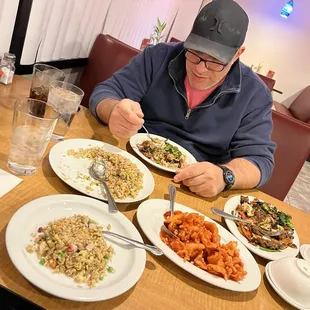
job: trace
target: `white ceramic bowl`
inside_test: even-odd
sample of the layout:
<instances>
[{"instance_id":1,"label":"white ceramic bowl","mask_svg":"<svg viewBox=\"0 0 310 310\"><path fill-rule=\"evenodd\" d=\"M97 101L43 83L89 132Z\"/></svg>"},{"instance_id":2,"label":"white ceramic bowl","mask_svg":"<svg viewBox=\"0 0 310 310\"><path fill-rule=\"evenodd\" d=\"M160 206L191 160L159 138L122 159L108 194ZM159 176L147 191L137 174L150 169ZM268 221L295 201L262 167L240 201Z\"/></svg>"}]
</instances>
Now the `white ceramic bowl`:
<instances>
[{"instance_id":1,"label":"white ceramic bowl","mask_svg":"<svg viewBox=\"0 0 310 310\"><path fill-rule=\"evenodd\" d=\"M304 260L291 257L286 257L270 263L269 266L269 275L273 283L277 288L280 293L285 296L292 300L297 305L301 308L310 308L310 263Z\"/></svg>"},{"instance_id":2,"label":"white ceramic bowl","mask_svg":"<svg viewBox=\"0 0 310 310\"><path fill-rule=\"evenodd\" d=\"M300 247L300 252L302 256L306 261L310 262L310 244L305 244Z\"/></svg>"}]
</instances>

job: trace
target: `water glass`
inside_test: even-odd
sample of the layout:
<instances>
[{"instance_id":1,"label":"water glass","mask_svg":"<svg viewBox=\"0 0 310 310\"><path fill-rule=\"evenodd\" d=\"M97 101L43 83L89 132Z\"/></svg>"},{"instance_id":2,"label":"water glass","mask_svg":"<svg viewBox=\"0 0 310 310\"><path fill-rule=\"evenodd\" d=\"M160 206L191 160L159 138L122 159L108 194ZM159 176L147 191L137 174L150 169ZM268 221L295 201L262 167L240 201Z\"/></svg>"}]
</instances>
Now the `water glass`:
<instances>
[{"instance_id":1,"label":"water glass","mask_svg":"<svg viewBox=\"0 0 310 310\"><path fill-rule=\"evenodd\" d=\"M84 92L78 87L74 85L67 82L57 81L52 81L50 84L47 104L55 109L59 114L57 123L53 134L51 140L62 140L68 131L75 114L84 96Z\"/></svg>"},{"instance_id":2,"label":"water glass","mask_svg":"<svg viewBox=\"0 0 310 310\"><path fill-rule=\"evenodd\" d=\"M8 166L11 171L19 175L29 175L34 173L40 164L43 155L49 142L58 118L58 113L44 102L35 99L27 98L27 99L15 101L12 129L12 131L10 142L10 148L8 160ZM38 109L39 113L35 113L37 106L44 108L44 114L40 115L42 110Z\"/></svg>"}]
</instances>

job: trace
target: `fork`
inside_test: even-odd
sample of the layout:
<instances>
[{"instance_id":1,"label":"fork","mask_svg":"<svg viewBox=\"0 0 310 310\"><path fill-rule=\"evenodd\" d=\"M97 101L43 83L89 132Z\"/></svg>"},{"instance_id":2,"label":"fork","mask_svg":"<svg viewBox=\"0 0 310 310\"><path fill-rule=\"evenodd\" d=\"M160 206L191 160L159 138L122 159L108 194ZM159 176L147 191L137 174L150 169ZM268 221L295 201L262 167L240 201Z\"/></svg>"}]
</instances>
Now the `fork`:
<instances>
[{"instance_id":1,"label":"fork","mask_svg":"<svg viewBox=\"0 0 310 310\"><path fill-rule=\"evenodd\" d=\"M149 132L145 126L143 124L142 126L144 130L145 130L147 135L150 140L154 142L154 140L151 136Z\"/></svg>"}]
</instances>

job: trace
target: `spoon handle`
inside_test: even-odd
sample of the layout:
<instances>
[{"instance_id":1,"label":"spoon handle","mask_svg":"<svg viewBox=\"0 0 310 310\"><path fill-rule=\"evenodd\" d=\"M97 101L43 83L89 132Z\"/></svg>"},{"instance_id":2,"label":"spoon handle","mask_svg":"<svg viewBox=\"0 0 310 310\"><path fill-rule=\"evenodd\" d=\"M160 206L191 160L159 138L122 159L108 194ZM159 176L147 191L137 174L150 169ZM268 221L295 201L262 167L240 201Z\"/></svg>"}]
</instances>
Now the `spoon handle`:
<instances>
[{"instance_id":1,"label":"spoon handle","mask_svg":"<svg viewBox=\"0 0 310 310\"><path fill-rule=\"evenodd\" d=\"M233 221L237 221L246 223L253 224L250 221L241 219L241 218L236 217L219 209L215 208L211 208L211 209L214 214L222 217Z\"/></svg>"},{"instance_id":2,"label":"spoon handle","mask_svg":"<svg viewBox=\"0 0 310 310\"><path fill-rule=\"evenodd\" d=\"M118 209L115 201L105 181L102 180L101 182L105 190L105 191L107 198L109 210L111 213L115 213L118 212Z\"/></svg>"},{"instance_id":3,"label":"spoon handle","mask_svg":"<svg viewBox=\"0 0 310 310\"><path fill-rule=\"evenodd\" d=\"M157 256L163 255L163 252L158 247L146 244L143 243L126 237L109 231L103 231L103 234L112 236L124 241L125 241L139 248L141 248L147 250L153 254Z\"/></svg>"},{"instance_id":4,"label":"spoon handle","mask_svg":"<svg viewBox=\"0 0 310 310\"><path fill-rule=\"evenodd\" d=\"M171 216L173 216L174 212L174 205L176 193L176 187L174 185L170 184L168 187L170 202L170 206Z\"/></svg>"}]
</instances>

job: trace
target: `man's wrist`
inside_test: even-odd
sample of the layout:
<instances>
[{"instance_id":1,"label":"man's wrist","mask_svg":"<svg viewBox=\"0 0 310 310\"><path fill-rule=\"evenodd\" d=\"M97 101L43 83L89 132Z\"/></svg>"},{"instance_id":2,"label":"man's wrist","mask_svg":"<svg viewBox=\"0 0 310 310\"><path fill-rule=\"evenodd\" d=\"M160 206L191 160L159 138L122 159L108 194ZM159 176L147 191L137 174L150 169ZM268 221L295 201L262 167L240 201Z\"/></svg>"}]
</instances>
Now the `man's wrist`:
<instances>
[{"instance_id":1,"label":"man's wrist","mask_svg":"<svg viewBox=\"0 0 310 310\"><path fill-rule=\"evenodd\" d=\"M226 190L232 189L235 183L235 175L233 171L231 170L229 166L223 165L218 165L220 164L216 165L222 170L223 183L225 184L224 187L223 191L227 191Z\"/></svg>"},{"instance_id":2,"label":"man's wrist","mask_svg":"<svg viewBox=\"0 0 310 310\"><path fill-rule=\"evenodd\" d=\"M115 107L120 101L116 99L105 99L101 101L100 101L96 108L96 112L98 116L102 121L108 125L109 125L110 118L113 110Z\"/></svg>"}]
</instances>

